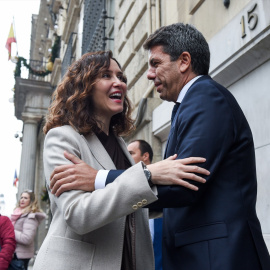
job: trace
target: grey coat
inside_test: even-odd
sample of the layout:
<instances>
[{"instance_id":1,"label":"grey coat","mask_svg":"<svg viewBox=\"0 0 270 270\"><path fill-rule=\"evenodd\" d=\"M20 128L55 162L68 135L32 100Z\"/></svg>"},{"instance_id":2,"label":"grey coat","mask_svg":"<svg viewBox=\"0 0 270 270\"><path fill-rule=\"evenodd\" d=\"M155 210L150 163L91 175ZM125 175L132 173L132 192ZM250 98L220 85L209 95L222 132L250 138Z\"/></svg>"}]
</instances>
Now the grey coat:
<instances>
[{"instance_id":1,"label":"grey coat","mask_svg":"<svg viewBox=\"0 0 270 270\"><path fill-rule=\"evenodd\" d=\"M49 193L53 217L48 234L39 251L34 266L34 270L91 270L120 270L121 266L125 221L126 215L135 211L136 241L136 262L137 270L154 269L154 260L151 239L148 222L148 210L140 207L157 200L155 193L149 186L145 177L141 164L139 163L127 170L113 183L107 185L104 189L96 190L92 193L76 190L66 192L57 197ZM46 136L44 150L44 167L47 184L49 184L50 175L56 166L71 163L62 155L65 149L96 169L115 169L114 164L98 138L94 135L82 136L68 125L51 129ZM126 148L124 141L118 137L119 144L132 164L134 163Z\"/></svg>"}]
</instances>

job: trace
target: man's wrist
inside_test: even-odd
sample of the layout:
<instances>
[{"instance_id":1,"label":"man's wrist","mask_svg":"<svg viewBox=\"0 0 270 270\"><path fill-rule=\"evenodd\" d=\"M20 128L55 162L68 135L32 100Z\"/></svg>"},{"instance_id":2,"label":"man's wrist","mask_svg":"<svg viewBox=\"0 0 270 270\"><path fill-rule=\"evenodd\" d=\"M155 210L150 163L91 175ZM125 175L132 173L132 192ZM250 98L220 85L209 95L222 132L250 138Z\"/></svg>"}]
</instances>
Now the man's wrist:
<instances>
[{"instance_id":1,"label":"man's wrist","mask_svg":"<svg viewBox=\"0 0 270 270\"><path fill-rule=\"evenodd\" d=\"M147 167L144 162L142 162L142 166L144 171L145 176L146 176L149 186L152 187L154 186L154 183L152 181L152 176L150 171Z\"/></svg>"},{"instance_id":2,"label":"man's wrist","mask_svg":"<svg viewBox=\"0 0 270 270\"><path fill-rule=\"evenodd\" d=\"M95 181L95 190L99 189L103 189L106 185L106 179L109 172L109 170L99 170L97 173Z\"/></svg>"}]
</instances>

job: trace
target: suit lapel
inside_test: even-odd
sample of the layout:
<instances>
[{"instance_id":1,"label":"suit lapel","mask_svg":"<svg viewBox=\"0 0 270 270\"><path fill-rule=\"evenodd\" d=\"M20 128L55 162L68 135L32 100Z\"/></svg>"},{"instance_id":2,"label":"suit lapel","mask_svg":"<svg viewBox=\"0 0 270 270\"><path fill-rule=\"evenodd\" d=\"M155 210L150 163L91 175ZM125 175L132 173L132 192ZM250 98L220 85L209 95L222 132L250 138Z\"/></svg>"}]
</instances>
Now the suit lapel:
<instances>
[{"instance_id":1,"label":"suit lapel","mask_svg":"<svg viewBox=\"0 0 270 270\"><path fill-rule=\"evenodd\" d=\"M95 134L90 134L86 136L81 135L87 143L88 146L93 156L102 167L107 170L113 169L117 169L116 168L114 164L109 155Z\"/></svg>"}]
</instances>

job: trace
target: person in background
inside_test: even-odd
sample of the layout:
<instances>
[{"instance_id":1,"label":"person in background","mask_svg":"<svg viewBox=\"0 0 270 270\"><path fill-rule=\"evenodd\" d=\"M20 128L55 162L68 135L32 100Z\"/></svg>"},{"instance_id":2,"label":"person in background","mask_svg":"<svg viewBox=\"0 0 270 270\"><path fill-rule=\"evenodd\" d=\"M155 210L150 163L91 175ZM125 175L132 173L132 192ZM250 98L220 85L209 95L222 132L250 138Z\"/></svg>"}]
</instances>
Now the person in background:
<instances>
[{"instance_id":1,"label":"person in background","mask_svg":"<svg viewBox=\"0 0 270 270\"><path fill-rule=\"evenodd\" d=\"M150 219L149 221L149 225L152 239L153 243L154 252L155 266L155 270L162 270L162 218L156 218L154 219ZM142 140L138 139L133 141L128 144L127 148L130 154L136 163L140 162L141 161L148 165L152 163L153 156L153 152L152 148L149 143L148 143L144 140Z\"/></svg>"},{"instance_id":2,"label":"person in background","mask_svg":"<svg viewBox=\"0 0 270 270\"><path fill-rule=\"evenodd\" d=\"M45 136L43 161L47 187L50 185L50 177L56 165L69 166L70 162L66 157L67 153L63 154L65 150L97 169L128 169L116 181L102 189L91 192L79 190L72 190L57 196L48 188L52 214L52 221L47 235L36 257L34 269L67 270L75 269L110 270L150 270L154 269L153 251L148 221L148 210L142 207L156 200L155 189L146 177L145 170L151 171L153 176L153 182L163 184L187 184L181 178L183 168L187 168L189 178L202 182L205 180L192 173L198 169L202 174L209 174L207 170L185 165L194 162L205 162L204 158L192 158L174 161L175 156L163 161L149 165L148 169L141 163L131 166L135 163L128 152L124 142L120 135L127 135L133 128L130 103L127 94L126 78L122 71L121 67L110 51L101 51L85 54L71 65L63 79L54 92L44 128ZM195 187L189 184L189 188Z\"/></svg>"},{"instance_id":3,"label":"person in background","mask_svg":"<svg viewBox=\"0 0 270 270\"><path fill-rule=\"evenodd\" d=\"M0 270L7 270L12 259L16 246L15 236L14 232L14 228L9 218L0 214Z\"/></svg>"},{"instance_id":4,"label":"person in background","mask_svg":"<svg viewBox=\"0 0 270 270\"><path fill-rule=\"evenodd\" d=\"M14 211L11 217L12 224L14 225L15 237L16 243L17 243L15 251L18 259L23 261L25 270L29 269L28 268L28 264L30 260L34 255L34 240L36 235L37 229L40 224L45 218L46 216L39 207L38 202L34 193L30 190L26 190L21 193L20 198Z\"/></svg>"}]
</instances>

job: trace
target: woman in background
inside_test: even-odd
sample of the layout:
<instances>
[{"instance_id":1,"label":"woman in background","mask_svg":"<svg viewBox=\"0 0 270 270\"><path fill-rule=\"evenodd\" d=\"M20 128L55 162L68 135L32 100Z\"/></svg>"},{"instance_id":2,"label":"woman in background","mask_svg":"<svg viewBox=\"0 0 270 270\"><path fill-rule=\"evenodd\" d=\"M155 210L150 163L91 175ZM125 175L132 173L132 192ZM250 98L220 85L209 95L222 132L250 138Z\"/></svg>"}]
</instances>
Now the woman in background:
<instances>
[{"instance_id":1,"label":"woman in background","mask_svg":"<svg viewBox=\"0 0 270 270\"><path fill-rule=\"evenodd\" d=\"M29 269L28 268L28 264L30 260L34 255L34 241L37 229L41 222L46 216L39 207L38 203L33 192L29 190L21 192L21 196L13 213L11 216L11 220L14 226L15 234L15 239L17 243L15 251L18 259L23 261L24 263L25 270Z\"/></svg>"}]
</instances>

